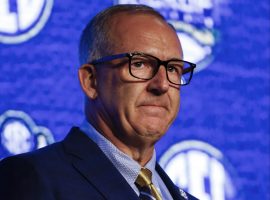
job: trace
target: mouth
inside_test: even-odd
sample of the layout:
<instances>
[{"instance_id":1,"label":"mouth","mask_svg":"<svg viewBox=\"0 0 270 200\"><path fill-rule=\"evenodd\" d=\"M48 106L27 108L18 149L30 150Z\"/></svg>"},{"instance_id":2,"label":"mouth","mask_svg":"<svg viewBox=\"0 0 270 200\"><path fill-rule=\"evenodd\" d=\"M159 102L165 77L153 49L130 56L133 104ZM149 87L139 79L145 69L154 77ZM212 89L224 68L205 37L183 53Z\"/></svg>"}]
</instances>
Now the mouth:
<instances>
[{"instance_id":1,"label":"mouth","mask_svg":"<svg viewBox=\"0 0 270 200\"><path fill-rule=\"evenodd\" d=\"M146 114L151 116L158 117L162 116L167 113L168 110L166 106L160 105L151 104L147 104L145 105L140 105L139 107L142 113Z\"/></svg>"},{"instance_id":2,"label":"mouth","mask_svg":"<svg viewBox=\"0 0 270 200\"><path fill-rule=\"evenodd\" d=\"M154 109L157 108L162 108L167 110L167 107L163 105L147 104L143 104L145 105L140 105L140 107L149 107Z\"/></svg>"},{"instance_id":3,"label":"mouth","mask_svg":"<svg viewBox=\"0 0 270 200\"><path fill-rule=\"evenodd\" d=\"M155 114L158 118L159 117L163 115L167 115L170 111L170 108L168 100L164 98L156 99L150 98L146 98L137 104L137 108L141 110L139 111L148 115L154 116Z\"/></svg>"},{"instance_id":4,"label":"mouth","mask_svg":"<svg viewBox=\"0 0 270 200\"><path fill-rule=\"evenodd\" d=\"M143 107L147 107L158 108L162 108L168 110L169 110L169 107L167 101L163 100L155 101L148 101L146 100L142 102L137 106L141 107L139 106Z\"/></svg>"}]
</instances>

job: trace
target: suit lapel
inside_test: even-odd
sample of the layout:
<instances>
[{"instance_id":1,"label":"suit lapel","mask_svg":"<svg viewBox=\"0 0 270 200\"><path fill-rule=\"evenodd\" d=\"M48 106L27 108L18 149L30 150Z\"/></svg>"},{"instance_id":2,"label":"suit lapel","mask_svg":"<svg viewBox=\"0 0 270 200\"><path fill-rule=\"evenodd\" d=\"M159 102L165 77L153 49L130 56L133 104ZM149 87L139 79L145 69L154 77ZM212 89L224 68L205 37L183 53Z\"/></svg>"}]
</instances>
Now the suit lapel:
<instances>
[{"instance_id":1,"label":"suit lapel","mask_svg":"<svg viewBox=\"0 0 270 200\"><path fill-rule=\"evenodd\" d=\"M72 164L79 173L87 179L89 183L95 187L104 197L105 199L109 199L126 200L126 199L133 200L139 200L136 194L123 177L106 156L93 141L86 136L79 128L73 128L65 139L64 142L64 146L66 153L70 155Z\"/></svg>"},{"instance_id":2,"label":"suit lapel","mask_svg":"<svg viewBox=\"0 0 270 200\"><path fill-rule=\"evenodd\" d=\"M157 162L156 166L156 170L161 178L165 184L174 200L188 200L188 197L186 193L182 190L176 187L175 185L164 171Z\"/></svg>"}]
</instances>

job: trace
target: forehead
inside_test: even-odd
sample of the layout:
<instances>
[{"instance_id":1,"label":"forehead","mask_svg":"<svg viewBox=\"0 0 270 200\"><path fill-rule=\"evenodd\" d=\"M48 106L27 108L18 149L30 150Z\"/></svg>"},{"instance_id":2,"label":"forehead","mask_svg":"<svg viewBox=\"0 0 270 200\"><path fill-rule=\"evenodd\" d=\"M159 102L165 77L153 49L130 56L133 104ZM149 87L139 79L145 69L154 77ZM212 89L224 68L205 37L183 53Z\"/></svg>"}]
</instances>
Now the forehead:
<instances>
[{"instance_id":1,"label":"forehead","mask_svg":"<svg viewBox=\"0 0 270 200\"><path fill-rule=\"evenodd\" d=\"M162 59L168 59L174 57L182 58L182 50L181 45L176 33L172 27L166 22L158 16L152 14L138 13L137 14L124 12L116 15L112 17L110 27L110 33L111 39L114 44L114 53L118 53L138 51L144 52L153 55Z\"/></svg>"}]
</instances>

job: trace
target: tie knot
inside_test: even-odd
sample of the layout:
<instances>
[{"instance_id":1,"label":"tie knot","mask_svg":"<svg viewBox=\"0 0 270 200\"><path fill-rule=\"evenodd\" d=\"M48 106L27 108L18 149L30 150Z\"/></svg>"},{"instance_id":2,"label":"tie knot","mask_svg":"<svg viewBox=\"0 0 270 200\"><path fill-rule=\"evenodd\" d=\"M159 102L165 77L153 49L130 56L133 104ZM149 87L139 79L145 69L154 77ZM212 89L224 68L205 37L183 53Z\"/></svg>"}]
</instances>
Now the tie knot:
<instances>
[{"instance_id":1,"label":"tie knot","mask_svg":"<svg viewBox=\"0 0 270 200\"><path fill-rule=\"evenodd\" d=\"M141 170L135 182L140 192L140 199L162 200L161 196L159 193L159 192L155 186L153 185L152 180L152 173L149 169L145 168L141 168Z\"/></svg>"},{"instance_id":2,"label":"tie knot","mask_svg":"<svg viewBox=\"0 0 270 200\"><path fill-rule=\"evenodd\" d=\"M152 173L149 169L145 168L141 168L141 170L136 180L136 182L139 186L143 187L148 186L152 183Z\"/></svg>"}]
</instances>

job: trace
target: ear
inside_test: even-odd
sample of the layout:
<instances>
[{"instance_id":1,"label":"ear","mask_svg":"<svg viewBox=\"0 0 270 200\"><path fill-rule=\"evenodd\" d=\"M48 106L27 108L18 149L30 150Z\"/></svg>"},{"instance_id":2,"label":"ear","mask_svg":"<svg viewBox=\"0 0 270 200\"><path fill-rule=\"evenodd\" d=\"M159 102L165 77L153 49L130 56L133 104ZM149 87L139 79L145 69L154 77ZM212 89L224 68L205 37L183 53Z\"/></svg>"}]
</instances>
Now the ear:
<instances>
[{"instance_id":1,"label":"ear","mask_svg":"<svg viewBox=\"0 0 270 200\"><path fill-rule=\"evenodd\" d=\"M90 64L84 64L79 68L78 75L81 87L84 92L88 98L93 99L95 99L97 96L97 89L96 74L96 70L94 66Z\"/></svg>"}]
</instances>

